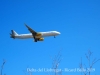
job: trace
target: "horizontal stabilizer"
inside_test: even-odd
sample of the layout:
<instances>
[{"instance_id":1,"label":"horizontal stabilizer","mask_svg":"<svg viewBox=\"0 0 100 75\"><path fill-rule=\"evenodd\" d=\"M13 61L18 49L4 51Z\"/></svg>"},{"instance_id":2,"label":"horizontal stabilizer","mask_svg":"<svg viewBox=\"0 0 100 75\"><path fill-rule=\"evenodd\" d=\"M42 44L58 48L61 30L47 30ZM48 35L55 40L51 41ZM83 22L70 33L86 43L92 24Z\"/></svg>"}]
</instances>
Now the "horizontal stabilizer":
<instances>
[{"instance_id":1,"label":"horizontal stabilizer","mask_svg":"<svg viewBox=\"0 0 100 75\"><path fill-rule=\"evenodd\" d=\"M11 30L11 34L10 32L11 38L15 38L16 35L19 35L13 30Z\"/></svg>"}]
</instances>

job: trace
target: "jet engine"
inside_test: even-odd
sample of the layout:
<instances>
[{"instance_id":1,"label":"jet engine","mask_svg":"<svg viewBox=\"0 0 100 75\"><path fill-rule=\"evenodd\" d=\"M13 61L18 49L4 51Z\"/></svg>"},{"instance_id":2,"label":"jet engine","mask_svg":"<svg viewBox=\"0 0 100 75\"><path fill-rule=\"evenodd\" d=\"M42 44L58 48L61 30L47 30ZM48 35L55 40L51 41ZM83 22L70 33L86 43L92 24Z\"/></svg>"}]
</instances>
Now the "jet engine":
<instances>
[{"instance_id":1,"label":"jet engine","mask_svg":"<svg viewBox=\"0 0 100 75\"><path fill-rule=\"evenodd\" d=\"M43 41L45 39L43 38L39 38L38 41Z\"/></svg>"},{"instance_id":2,"label":"jet engine","mask_svg":"<svg viewBox=\"0 0 100 75\"><path fill-rule=\"evenodd\" d=\"M44 38L37 38L33 40L35 41L33 42L42 41L44 40Z\"/></svg>"}]
</instances>

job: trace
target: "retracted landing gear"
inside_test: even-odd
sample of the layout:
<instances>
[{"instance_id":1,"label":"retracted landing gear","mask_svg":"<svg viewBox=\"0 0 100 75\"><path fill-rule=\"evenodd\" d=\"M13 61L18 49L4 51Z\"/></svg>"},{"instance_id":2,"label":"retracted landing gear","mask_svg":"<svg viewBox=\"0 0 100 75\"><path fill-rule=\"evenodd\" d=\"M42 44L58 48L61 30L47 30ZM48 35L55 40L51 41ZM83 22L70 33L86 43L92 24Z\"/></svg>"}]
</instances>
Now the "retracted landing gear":
<instances>
[{"instance_id":1,"label":"retracted landing gear","mask_svg":"<svg viewBox=\"0 0 100 75\"><path fill-rule=\"evenodd\" d=\"M37 39L33 40L36 42L37 42Z\"/></svg>"}]
</instances>

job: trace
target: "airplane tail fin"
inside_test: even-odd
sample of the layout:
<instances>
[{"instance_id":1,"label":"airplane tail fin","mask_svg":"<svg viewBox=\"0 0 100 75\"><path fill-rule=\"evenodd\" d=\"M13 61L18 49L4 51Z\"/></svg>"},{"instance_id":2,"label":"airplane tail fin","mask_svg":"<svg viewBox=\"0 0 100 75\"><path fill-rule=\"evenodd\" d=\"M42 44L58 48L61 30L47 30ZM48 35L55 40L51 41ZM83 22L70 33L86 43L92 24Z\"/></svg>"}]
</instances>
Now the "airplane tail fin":
<instances>
[{"instance_id":1,"label":"airplane tail fin","mask_svg":"<svg viewBox=\"0 0 100 75\"><path fill-rule=\"evenodd\" d=\"M18 35L17 32L16 32L13 30L11 30L11 34L10 32L11 38L15 38L16 35Z\"/></svg>"}]
</instances>

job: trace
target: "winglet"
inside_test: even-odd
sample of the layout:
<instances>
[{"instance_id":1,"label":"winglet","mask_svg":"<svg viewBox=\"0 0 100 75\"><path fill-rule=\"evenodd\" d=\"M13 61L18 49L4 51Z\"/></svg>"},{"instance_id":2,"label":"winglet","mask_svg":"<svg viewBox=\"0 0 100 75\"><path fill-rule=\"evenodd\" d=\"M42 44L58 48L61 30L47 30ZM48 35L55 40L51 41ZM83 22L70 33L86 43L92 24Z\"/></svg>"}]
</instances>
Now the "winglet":
<instances>
[{"instance_id":1,"label":"winglet","mask_svg":"<svg viewBox=\"0 0 100 75\"><path fill-rule=\"evenodd\" d=\"M31 28L26 24L24 23L27 28Z\"/></svg>"}]
</instances>

